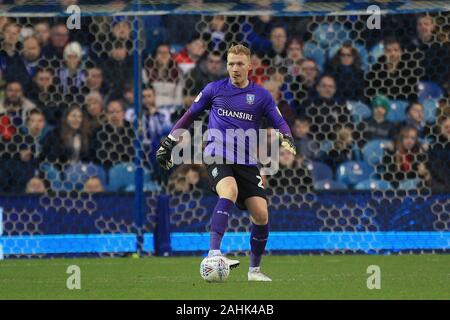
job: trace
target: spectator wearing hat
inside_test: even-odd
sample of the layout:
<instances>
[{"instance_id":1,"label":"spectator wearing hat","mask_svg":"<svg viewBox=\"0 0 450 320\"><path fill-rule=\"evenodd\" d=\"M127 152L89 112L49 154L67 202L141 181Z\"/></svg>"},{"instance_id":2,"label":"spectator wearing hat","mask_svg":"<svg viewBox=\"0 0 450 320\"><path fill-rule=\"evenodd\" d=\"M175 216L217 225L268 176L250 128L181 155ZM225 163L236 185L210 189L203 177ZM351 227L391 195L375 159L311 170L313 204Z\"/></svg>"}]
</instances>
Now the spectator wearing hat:
<instances>
[{"instance_id":1,"label":"spectator wearing hat","mask_svg":"<svg viewBox=\"0 0 450 320\"><path fill-rule=\"evenodd\" d=\"M395 128L394 124L386 120L386 116L389 110L390 106L390 102L385 95L378 95L373 98L371 102L372 112L372 117L363 122L359 123L357 127L358 131L362 132L363 140L361 146L368 141L376 139L385 139L389 140L393 137L391 135Z\"/></svg>"}]
</instances>

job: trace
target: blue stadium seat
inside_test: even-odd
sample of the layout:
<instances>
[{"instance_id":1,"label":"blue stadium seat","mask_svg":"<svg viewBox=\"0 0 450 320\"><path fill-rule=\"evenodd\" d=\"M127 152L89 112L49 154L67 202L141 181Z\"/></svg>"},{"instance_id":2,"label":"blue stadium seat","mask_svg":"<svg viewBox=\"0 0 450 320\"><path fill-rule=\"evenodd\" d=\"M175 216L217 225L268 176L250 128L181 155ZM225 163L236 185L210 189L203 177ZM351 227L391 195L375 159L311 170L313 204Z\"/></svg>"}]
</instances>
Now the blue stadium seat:
<instances>
[{"instance_id":1,"label":"blue stadium seat","mask_svg":"<svg viewBox=\"0 0 450 320\"><path fill-rule=\"evenodd\" d=\"M331 168L327 165L323 163L315 161L308 161L306 165L309 171L311 172L313 180L314 181L329 180L333 178L333 172Z\"/></svg>"},{"instance_id":2,"label":"blue stadium seat","mask_svg":"<svg viewBox=\"0 0 450 320\"><path fill-rule=\"evenodd\" d=\"M342 23L335 22L333 23L322 23L316 28L312 31L312 38L322 47L330 48L335 45L343 43L343 42L351 40L350 35L351 30L350 30Z\"/></svg>"},{"instance_id":3,"label":"blue stadium seat","mask_svg":"<svg viewBox=\"0 0 450 320\"><path fill-rule=\"evenodd\" d=\"M386 190L393 189L392 185L388 182L384 180L366 179L356 184L354 188L357 190Z\"/></svg>"},{"instance_id":4,"label":"blue stadium seat","mask_svg":"<svg viewBox=\"0 0 450 320\"><path fill-rule=\"evenodd\" d=\"M418 178L414 179L406 179L399 182L399 184L398 189L405 190L410 190L417 189L421 180Z\"/></svg>"},{"instance_id":5,"label":"blue stadium seat","mask_svg":"<svg viewBox=\"0 0 450 320\"><path fill-rule=\"evenodd\" d=\"M391 143L389 140L385 140L378 139L374 140L368 141L362 149L362 151L365 161L371 165L376 165L380 163L381 162L384 155L384 151L387 146Z\"/></svg>"},{"instance_id":6,"label":"blue stadium seat","mask_svg":"<svg viewBox=\"0 0 450 320\"><path fill-rule=\"evenodd\" d=\"M347 189L347 186L344 184L340 182L334 180L328 179L324 180L322 180L314 182L314 189L317 190L343 190Z\"/></svg>"},{"instance_id":7,"label":"blue stadium seat","mask_svg":"<svg viewBox=\"0 0 450 320\"><path fill-rule=\"evenodd\" d=\"M64 188L70 190L76 189L77 190L82 190L84 187L84 183L91 177L98 177L101 181L103 186L107 185L106 184L106 173L104 169L100 166L96 165L92 163L76 163L71 165L64 170Z\"/></svg>"},{"instance_id":8,"label":"blue stadium seat","mask_svg":"<svg viewBox=\"0 0 450 320\"><path fill-rule=\"evenodd\" d=\"M384 43L382 42L380 42L376 44L369 50L368 59L369 64L371 65L376 63L380 57L384 55Z\"/></svg>"},{"instance_id":9,"label":"blue stadium seat","mask_svg":"<svg viewBox=\"0 0 450 320\"><path fill-rule=\"evenodd\" d=\"M349 161L340 165L337 169L336 176L338 181L347 185L353 186L362 181L370 178L371 175L374 171L373 167L368 164L367 162L363 161Z\"/></svg>"},{"instance_id":10,"label":"blue stadium seat","mask_svg":"<svg viewBox=\"0 0 450 320\"><path fill-rule=\"evenodd\" d=\"M40 170L44 173L45 177L45 179L49 181L50 183L50 188L56 191L60 190L62 187L61 173L56 167L49 163L45 162L40 164Z\"/></svg>"},{"instance_id":11,"label":"blue stadium seat","mask_svg":"<svg viewBox=\"0 0 450 320\"><path fill-rule=\"evenodd\" d=\"M386 118L388 121L395 122L401 122L405 120L406 116L405 111L408 106L408 102L407 101L399 100L393 100L392 102L391 100L390 108L387 114Z\"/></svg>"},{"instance_id":12,"label":"blue stadium seat","mask_svg":"<svg viewBox=\"0 0 450 320\"><path fill-rule=\"evenodd\" d=\"M350 111L354 122L361 122L361 121L370 117L372 113L371 109L365 104L359 101L347 101L347 107Z\"/></svg>"},{"instance_id":13,"label":"blue stadium seat","mask_svg":"<svg viewBox=\"0 0 450 320\"><path fill-rule=\"evenodd\" d=\"M319 46L316 42L309 41L305 43L304 48L304 56L315 61L320 72L322 72L326 60L325 51L324 49Z\"/></svg>"},{"instance_id":14,"label":"blue stadium seat","mask_svg":"<svg viewBox=\"0 0 450 320\"><path fill-rule=\"evenodd\" d=\"M426 99L439 99L443 97L443 91L441 87L437 84L433 82L427 81L420 81L418 87L418 94L419 102L423 104Z\"/></svg>"},{"instance_id":15,"label":"blue stadium seat","mask_svg":"<svg viewBox=\"0 0 450 320\"><path fill-rule=\"evenodd\" d=\"M436 119L436 112L438 108L439 104L437 99L425 99L423 102L424 109L424 113L425 121L429 123L435 123Z\"/></svg>"},{"instance_id":16,"label":"blue stadium seat","mask_svg":"<svg viewBox=\"0 0 450 320\"><path fill-rule=\"evenodd\" d=\"M144 184L143 189L144 192L154 192L161 191L161 186L157 183L153 181L149 181ZM126 192L134 192L135 190L135 184L128 185L125 189Z\"/></svg>"},{"instance_id":17,"label":"blue stadium seat","mask_svg":"<svg viewBox=\"0 0 450 320\"><path fill-rule=\"evenodd\" d=\"M109 171L109 181L108 190L115 192L119 191L123 191L130 185L135 183L135 165L132 163L121 163L113 166ZM150 175L148 171L144 169L144 184L150 181Z\"/></svg>"}]
</instances>

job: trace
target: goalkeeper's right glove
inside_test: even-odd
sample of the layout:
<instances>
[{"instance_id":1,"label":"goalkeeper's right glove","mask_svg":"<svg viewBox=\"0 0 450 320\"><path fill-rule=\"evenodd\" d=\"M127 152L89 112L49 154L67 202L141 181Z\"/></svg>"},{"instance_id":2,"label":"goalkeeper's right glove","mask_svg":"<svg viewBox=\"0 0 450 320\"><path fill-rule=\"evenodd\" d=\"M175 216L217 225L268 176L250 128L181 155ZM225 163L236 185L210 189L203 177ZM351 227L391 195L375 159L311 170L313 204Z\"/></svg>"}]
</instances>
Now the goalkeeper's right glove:
<instances>
[{"instance_id":1,"label":"goalkeeper's right glove","mask_svg":"<svg viewBox=\"0 0 450 320\"><path fill-rule=\"evenodd\" d=\"M171 153L173 148L176 144L177 142L169 137L168 135L167 137L162 140L160 144L160 148L157 150L156 154L156 158L159 163L161 167L167 170L171 169L173 166L173 162L171 158Z\"/></svg>"}]
</instances>

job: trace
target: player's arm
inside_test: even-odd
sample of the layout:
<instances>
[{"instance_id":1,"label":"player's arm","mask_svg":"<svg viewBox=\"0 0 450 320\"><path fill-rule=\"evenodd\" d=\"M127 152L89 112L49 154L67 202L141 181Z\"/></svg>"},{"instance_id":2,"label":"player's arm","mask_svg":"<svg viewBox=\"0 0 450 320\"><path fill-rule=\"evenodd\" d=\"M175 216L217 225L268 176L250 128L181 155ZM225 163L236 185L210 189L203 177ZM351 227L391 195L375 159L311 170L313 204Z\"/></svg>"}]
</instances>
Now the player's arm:
<instances>
[{"instance_id":1,"label":"player's arm","mask_svg":"<svg viewBox=\"0 0 450 320\"><path fill-rule=\"evenodd\" d=\"M212 91L211 85L207 85L198 95L191 106L177 122L176 122L169 135L161 141L160 146L156 153L156 159L160 164L163 169L169 170L173 165L171 158L171 154L172 150L177 143L179 139L179 129L188 129L197 117L206 109L211 105Z\"/></svg>"},{"instance_id":2,"label":"player's arm","mask_svg":"<svg viewBox=\"0 0 450 320\"><path fill-rule=\"evenodd\" d=\"M284 119L275 102L271 96L270 97L269 101L266 105L266 110L265 114L269 121L273 124L274 128L279 130L278 134L280 145L295 155L296 153L296 148L294 142L291 131L287 123Z\"/></svg>"}]
</instances>

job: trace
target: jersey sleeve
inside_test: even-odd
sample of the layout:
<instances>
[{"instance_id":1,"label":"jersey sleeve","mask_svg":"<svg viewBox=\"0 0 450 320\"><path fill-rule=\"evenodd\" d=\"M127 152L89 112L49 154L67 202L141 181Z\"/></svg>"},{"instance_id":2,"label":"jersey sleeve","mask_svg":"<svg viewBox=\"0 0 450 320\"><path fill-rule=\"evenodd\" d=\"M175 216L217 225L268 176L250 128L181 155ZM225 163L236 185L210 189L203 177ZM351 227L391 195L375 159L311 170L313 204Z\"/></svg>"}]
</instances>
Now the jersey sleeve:
<instances>
[{"instance_id":1,"label":"jersey sleeve","mask_svg":"<svg viewBox=\"0 0 450 320\"><path fill-rule=\"evenodd\" d=\"M276 103L270 93L267 93L267 96L265 100L264 107L264 115L269 121L273 126L275 129L279 129L279 131L283 134L287 135L292 136L291 131L287 123L282 116L282 115L277 106Z\"/></svg>"},{"instance_id":2,"label":"jersey sleeve","mask_svg":"<svg viewBox=\"0 0 450 320\"><path fill-rule=\"evenodd\" d=\"M178 135L174 134L175 130L180 129L188 129L194 120L205 110L211 107L212 100L213 96L213 87L211 83L210 83L198 94L190 108L186 111L184 115L176 122L170 133L173 138L178 139Z\"/></svg>"}]
</instances>

